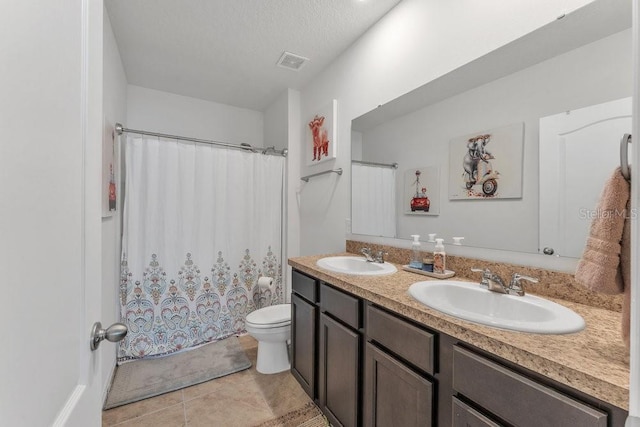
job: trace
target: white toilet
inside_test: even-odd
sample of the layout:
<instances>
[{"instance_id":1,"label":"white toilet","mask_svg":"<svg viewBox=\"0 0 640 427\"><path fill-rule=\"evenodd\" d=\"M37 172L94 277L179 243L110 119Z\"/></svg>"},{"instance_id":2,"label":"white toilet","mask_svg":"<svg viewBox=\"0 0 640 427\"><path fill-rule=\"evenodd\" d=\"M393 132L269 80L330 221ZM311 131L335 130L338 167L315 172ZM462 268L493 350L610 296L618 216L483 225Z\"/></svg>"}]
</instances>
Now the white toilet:
<instances>
[{"instance_id":1,"label":"white toilet","mask_svg":"<svg viewBox=\"0 0 640 427\"><path fill-rule=\"evenodd\" d=\"M247 332L258 341L258 351L256 368L258 372L265 374L271 374L285 371L290 369L290 363L287 342L290 338L291 330L291 304L280 304L262 308L252 312L246 317L245 324Z\"/></svg>"}]
</instances>

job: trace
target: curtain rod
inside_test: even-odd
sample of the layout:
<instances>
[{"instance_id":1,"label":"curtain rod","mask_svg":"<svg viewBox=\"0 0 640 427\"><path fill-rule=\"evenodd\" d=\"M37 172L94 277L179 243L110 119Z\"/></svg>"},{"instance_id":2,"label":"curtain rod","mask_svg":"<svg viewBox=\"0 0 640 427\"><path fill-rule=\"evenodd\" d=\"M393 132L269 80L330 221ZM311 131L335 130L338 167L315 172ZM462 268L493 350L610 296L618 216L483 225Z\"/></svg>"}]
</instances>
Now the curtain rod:
<instances>
[{"instance_id":1,"label":"curtain rod","mask_svg":"<svg viewBox=\"0 0 640 427\"><path fill-rule=\"evenodd\" d=\"M356 160L352 160L352 164L353 163L365 165L381 166L386 167L397 169L398 167L398 163L387 164L381 163L371 162Z\"/></svg>"},{"instance_id":2,"label":"curtain rod","mask_svg":"<svg viewBox=\"0 0 640 427\"><path fill-rule=\"evenodd\" d=\"M254 153L261 152L262 154L266 154L270 152L286 157L288 153L288 149L277 150L273 147L262 148L260 147L254 147L249 144L244 143L240 144L235 144L224 142L187 137L165 134L154 132L145 131L125 128L122 124L116 122L115 129L117 134L121 135L124 133L131 133L166 138L187 141L222 146L234 149L239 149L254 152Z\"/></svg>"}]
</instances>

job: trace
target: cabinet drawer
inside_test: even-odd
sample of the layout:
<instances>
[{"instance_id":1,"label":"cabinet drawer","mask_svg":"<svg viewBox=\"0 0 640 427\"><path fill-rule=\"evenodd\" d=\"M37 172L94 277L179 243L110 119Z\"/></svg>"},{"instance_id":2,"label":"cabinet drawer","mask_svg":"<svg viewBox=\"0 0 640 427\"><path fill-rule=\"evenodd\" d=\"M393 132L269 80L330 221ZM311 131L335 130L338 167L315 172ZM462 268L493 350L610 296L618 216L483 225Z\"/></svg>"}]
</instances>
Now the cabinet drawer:
<instances>
[{"instance_id":1,"label":"cabinet drawer","mask_svg":"<svg viewBox=\"0 0 640 427\"><path fill-rule=\"evenodd\" d=\"M607 414L597 410L543 385L533 381L517 373L494 362L460 347L453 347L453 389L504 420L511 424L524 427L550 426L579 426L584 427L607 426Z\"/></svg>"},{"instance_id":2,"label":"cabinet drawer","mask_svg":"<svg viewBox=\"0 0 640 427\"><path fill-rule=\"evenodd\" d=\"M315 303L318 301L318 293L317 280L311 277L305 275L293 269L292 274L292 287L293 291L309 301Z\"/></svg>"},{"instance_id":3,"label":"cabinet drawer","mask_svg":"<svg viewBox=\"0 0 640 427\"><path fill-rule=\"evenodd\" d=\"M361 325L360 316L360 299L345 293L322 283L320 287L320 304L322 311L330 314L334 317L340 320L354 329L359 329Z\"/></svg>"},{"instance_id":4,"label":"cabinet drawer","mask_svg":"<svg viewBox=\"0 0 640 427\"><path fill-rule=\"evenodd\" d=\"M501 427L500 425L494 422L469 406L454 397L452 403L453 401L452 427Z\"/></svg>"},{"instance_id":5,"label":"cabinet drawer","mask_svg":"<svg viewBox=\"0 0 640 427\"><path fill-rule=\"evenodd\" d=\"M367 304L366 311L366 335L370 338L389 350L426 372L432 375L434 374L434 335L415 326L399 318L377 308Z\"/></svg>"}]
</instances>

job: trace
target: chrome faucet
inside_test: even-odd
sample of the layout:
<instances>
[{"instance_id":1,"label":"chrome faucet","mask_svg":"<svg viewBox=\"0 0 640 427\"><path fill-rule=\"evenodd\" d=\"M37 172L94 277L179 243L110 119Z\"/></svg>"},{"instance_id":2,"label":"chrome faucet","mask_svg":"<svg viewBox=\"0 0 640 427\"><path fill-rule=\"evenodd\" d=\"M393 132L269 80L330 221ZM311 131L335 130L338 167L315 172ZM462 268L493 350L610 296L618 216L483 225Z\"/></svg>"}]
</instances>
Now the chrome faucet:
<instances>
[{"instance_id":1,"label":"chrome faucet","mask_svg":"<svg viewBox=\"0 0 640 427\"><path fill-rule=\"evenodd\" d=\"M370 248L366 247L365 247L361 249L361 252L366 259L367 262L373 262L375 261L372 255L371 250Z\"/></svg>"},{"instance_id":2,"label":"chrome faucet","mask_svg":"<svg viewBox=\"0 0 640 427\"><path fill-rule=\"evenodd\" d=\"M367 247L361 249L361 252L364 256L367 262L384 263L384 256L388 254L382 250L378 251L376 255L372 255L371 249Z\"/></svg>"},{"instance_id":3,"label":"chrome faucet","mask_svg":"<svg viewBox=\"0 0 640 427\"><path fill-rule=\"evenodd\" d=\"M526 280L532 283L538 283L538 279L516 273L514 273L508 286L505 283L500 276L492 272L488 268L484 269L471 268L471 270L475 272L482 272L482 278L480 282L480 286L485 288L490 291L510 295L523 296L526 294L521 280Z\"/></svg>"},{"instance_id":4,"label":"chrome faucet","mask_svg":"<svg viewBox=\"0 0 640 427\"><path fill-rule=\"evenodd\" d=\"M500 276L490 271L488 268L484 269L472 268L471 271L476 272L482 272L482 278L480 282L480 286L485 288L490 291L504 294L508 294L508 288L503 281Z\"/></svg>"}]
</instances>

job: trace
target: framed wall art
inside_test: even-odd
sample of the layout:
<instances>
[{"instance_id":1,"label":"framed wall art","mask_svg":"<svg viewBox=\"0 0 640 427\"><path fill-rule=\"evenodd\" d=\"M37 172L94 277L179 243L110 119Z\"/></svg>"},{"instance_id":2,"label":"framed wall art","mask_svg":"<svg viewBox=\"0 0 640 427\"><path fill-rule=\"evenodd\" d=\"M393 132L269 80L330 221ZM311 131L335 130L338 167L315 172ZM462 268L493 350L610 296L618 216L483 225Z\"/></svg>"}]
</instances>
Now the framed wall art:
<instances>
[{"instance_id":1,"label":"framed wall art","mask_svg":"<svg viewBox=\"0 0 640 427\"><path fill-rule=\"evenodd\" d=\"M104 117L103 122L102 167L102 217L108 217L113 215L117 209L117 198L115 160L116 134L115 127Z\"/></svg>"},{"instance_id":2,"label":"framed wall art","mask_svg":"<svg viewBox=\"0 0 640 427\"><path fill-rule=\"evenodd\" d=\"M307 123L306 142L306 164L309 166L313 165L336 158L337 140L336 136L337 130L336 126L337 118L337 100L334 99L326 105L318 109L311 114Z\"/></svg>"},{"instance_id":3,"label":"framed wall art","mask_svg":"<svg viewBox=\"0 0 640 427\"><path fill-rule=\"evenodd\" d=\"M404 188L402 200L403 206L403 212L408 215L438 215L440 210L440 200L439 169L436 165L435 166L419 167L409 169L404 172Z\"/></svg>"},{"instance_id":4,"label":"framed wall art","mask_svg":"<svg viewBox=\"0 0 640 427\"><path fill-rule=\"evenodd\" d=\"M517 123L508 126L482 131L452 139L450 143L449 170L449 200L513 199L522 197L522 179L524 123Z\"/></svg>"}]
</instances>

